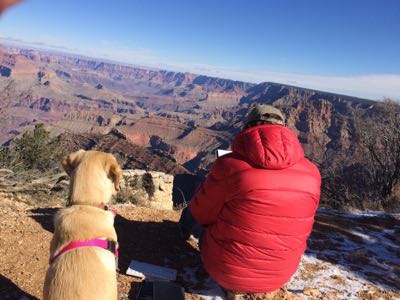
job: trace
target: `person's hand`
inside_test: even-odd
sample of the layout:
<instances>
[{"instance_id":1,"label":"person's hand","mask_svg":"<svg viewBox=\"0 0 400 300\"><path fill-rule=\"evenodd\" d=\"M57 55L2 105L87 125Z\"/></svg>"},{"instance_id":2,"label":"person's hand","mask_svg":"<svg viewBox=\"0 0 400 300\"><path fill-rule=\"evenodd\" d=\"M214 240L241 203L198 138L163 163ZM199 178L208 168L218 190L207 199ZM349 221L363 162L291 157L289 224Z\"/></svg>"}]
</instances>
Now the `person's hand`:
<instances>
[{"instance_id":1,"label":"person's hand","mask_svg":"<svg viewBox=\"0 0 400 300\"><path fill-rule=\"evenodd\" d=\"M21 1L22 0L0 0L0 13L4 13L2 12L4 11L9 7Z\"/></svg>"}]
</instances>

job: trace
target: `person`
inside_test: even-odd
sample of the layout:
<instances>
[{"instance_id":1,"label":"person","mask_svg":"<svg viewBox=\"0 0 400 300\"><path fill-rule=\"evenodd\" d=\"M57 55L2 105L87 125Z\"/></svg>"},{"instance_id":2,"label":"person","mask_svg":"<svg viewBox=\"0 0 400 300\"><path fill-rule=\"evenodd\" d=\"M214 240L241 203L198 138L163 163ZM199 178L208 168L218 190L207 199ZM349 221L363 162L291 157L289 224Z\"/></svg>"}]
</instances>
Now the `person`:
<instances>
[{"instance_id":1,"label":"person","mask_svg":"<svg viewBox=\"0 0 400 300\"><path fill-rule=\"evenodd\" d=\"M278 292L290 279L297 269L302 255L306 248L306 241L311 232L320 196L321 177L318 168L305 157L302 147L295 133L285 126L285 117L279 109L270 105L256 104L250 107L245 117L244 128L233 140L231 144L232 152L216 159L205 181L193 196L187 208L183 211L179 223L185 238L189 237L190 232L196 223L201 224L203 228L200 239L200 253L205 268L210 275L228 294L228 299L239 299L238 295L246 293L266 293L271 295Z\"/></svg>"}]
</instances>

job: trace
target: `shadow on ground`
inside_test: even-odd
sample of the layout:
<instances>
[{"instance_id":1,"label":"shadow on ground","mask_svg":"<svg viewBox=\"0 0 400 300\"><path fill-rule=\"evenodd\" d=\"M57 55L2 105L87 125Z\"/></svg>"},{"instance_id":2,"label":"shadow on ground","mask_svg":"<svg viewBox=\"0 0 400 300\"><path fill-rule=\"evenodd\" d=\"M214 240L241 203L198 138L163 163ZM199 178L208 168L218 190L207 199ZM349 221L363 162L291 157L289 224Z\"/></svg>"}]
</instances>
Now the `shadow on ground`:
<instances>
[{"instance_id":1,"label":"shadow on ground","mask_svg":"<svg viewBox=\"0 0 400 300\"><path fill-rule=\"evenodd\" d=\"M117 233L120 250L119 265L121 273L125 273L129 264L132 259L159 265L168 265L174 268L179 268L183 267L182 258L192 257L197 257L198 253L196 248L180 238L178 224L169 220L165 220L161 222L129 220L120 215L116 215L114 225ZM30 217L40 224L42 228L50 232L54 232L53 217L59 208L36 208L30 210ZM196 264L201 259L197 258L195 260Z\"/></svg>"},{"instance_id":2,"label":"shadow on ground","mask_svg":"<svg viewBox=\"0 0 400 300\"><path fill-rule=\"evenodd\" d=\"M327 262L339 265L373 284L395 291L399 291L398 278L400 271L400 252L396 246L400 244L400 223L399 218L388 215L353 217L341 213L337 214L326 212L318 212L312 234L308 242L309 246L307 253ZM171 267L179 271L177 281L183 285L186 290L193 288L193 284L183 277L184 270L193 269L200 282L207 279L207 274L202 267L196 244L184 241L180 237L178 223L168 220L164 220L160 222L131 220L117 214L115 222L120 248L119 266L121 274L125 274L131 260L136 260L161 266ZM58 208L35 208L30 211L30 217L40 224L46 231L53 232L53 217Z\"/></svg>"},{"instance_id":3,"label":"shadow on ground","mask_svg":"<svg viewBox=\"0 0 400 300\"><path fill-rule=\"evenodd\" d=\"M115 222L120 245L120 261L119 265L121 274L125 274L131 260L135 260L160 266L172 268L177 270L177 277L176 281L183 286L186 291L204 289L206 281L209 280L209 276L202 266L201 259L197 247L196 242L182 240L177 223L167 220L161 222L145 221L135 221L129 220L121 216L117 216ZM139 285L136 281L131 283L130 299L133 299ZM188 269L196 277L187 276Z\"/></svg>"},{"instance_id":4,"label":"shadow on ground","mask_svg":"<svg viewBox=\"0 0 400 300\"><path fill-rule=\"evenodd\" d=\"M197 249L192 245L181 239L177 223L167 220L161 222L147 221L141 221L129 220L117 214L115 221L115 226L117 231L120 248L120 253L119 262L120 272L125 274L131 260L136 260L144 262L173 268L179 271L188 266L202 264Z\"/></svg>"},{"instance_id":5,"label":"shadow on ground","mask_svg":"<svg viewBox=\"0 0 400 300\"><path fill-rule=\"evenodd\" d=\"M22 290L15 284L9 279L0 274L0 299L5 300L20 300L18 299L25 300L37 300L39 299L27 293Z\"/></svg>"},{"instance_id":6,"label":"shadow on ground","mask_svg":"<svg viewBox=\"0 0 400 300\"><path fill-rule=\"evenodd\" d=\"M116 215L114 225L117 232L119 247L119 270L120 274L125 274L131 260L136 260L161 266L173 268L178 271L177 280L186 290L193 288L193 282L184 279L183 273L184 269L191 269L196 270L196 277L206 280L209 277L202 267L201 260L194 240L192 243L182 240L177 223L169 220L164 220L159 222L153 221L144 221L130 220L120 215ZM53 217L59 208L36 208L30 210L29 216L41 225L43 229L52 232L54 231L53 222ZM135 295L136 291L139 286L139 282L132 282L129 294L129 299L135 299Z\"/></svg>"},{"instance_id":7,"label":"shadow on ground","mask_svg":"<svg viewBox=\"0 0 400 300\"><path fill-rule=\"evenodd\" d=\"M29 216L42 226L42 228L52 233L54 232L53 218L55 214L59 209L57 208L35 208L28 211L30 212Z\"/></svg>"}]
</instances>

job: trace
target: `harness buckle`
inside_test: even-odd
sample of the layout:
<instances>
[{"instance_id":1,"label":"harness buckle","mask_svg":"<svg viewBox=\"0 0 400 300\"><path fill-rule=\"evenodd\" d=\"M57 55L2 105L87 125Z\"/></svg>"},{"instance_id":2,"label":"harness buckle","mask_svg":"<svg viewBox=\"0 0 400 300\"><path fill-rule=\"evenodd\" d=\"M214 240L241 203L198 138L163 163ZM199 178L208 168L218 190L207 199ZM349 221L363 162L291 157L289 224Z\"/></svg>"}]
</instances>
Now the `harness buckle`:
<instances>
[{"instance_id":1,"label":"harness buckle","mask_svg":"<svg viewBox=\"0 0 400 300\"><path fill-rule=\"evenodd\" d=\"M116 254L117 246L115 241L111 240L107 240L107 249L113 253L115 256Z\"/></svg>"}]
</instances>

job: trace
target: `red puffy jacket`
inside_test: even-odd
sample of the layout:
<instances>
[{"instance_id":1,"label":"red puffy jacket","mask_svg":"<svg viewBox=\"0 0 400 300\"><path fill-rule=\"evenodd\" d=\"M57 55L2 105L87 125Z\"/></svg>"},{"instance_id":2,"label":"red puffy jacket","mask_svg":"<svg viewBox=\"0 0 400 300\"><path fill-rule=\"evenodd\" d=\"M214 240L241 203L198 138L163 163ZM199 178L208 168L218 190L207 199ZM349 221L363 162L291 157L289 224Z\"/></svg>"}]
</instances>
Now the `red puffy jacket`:
<instances>
[{"instance_id":1,"label":"red puffy jacket","mask_svg":"<svg viewBox=\"0 0 400 300\"><path fill-rule=\"evenodd\" d=\"M317 167L304 157L304 152L296 136L289 128L278 125L262 125L246 129L236 136L231 145L233 152L217 159L204 183L194 196L190 204L190 211L197 222L206 226L201 247L201 254L204 265L209 274L225 289L240 292L265 292L277 290L285 284L295 272L306 247L306 241L311 232L317 207L319 202L321 178Z\"/></svg>"}]
</instances>

